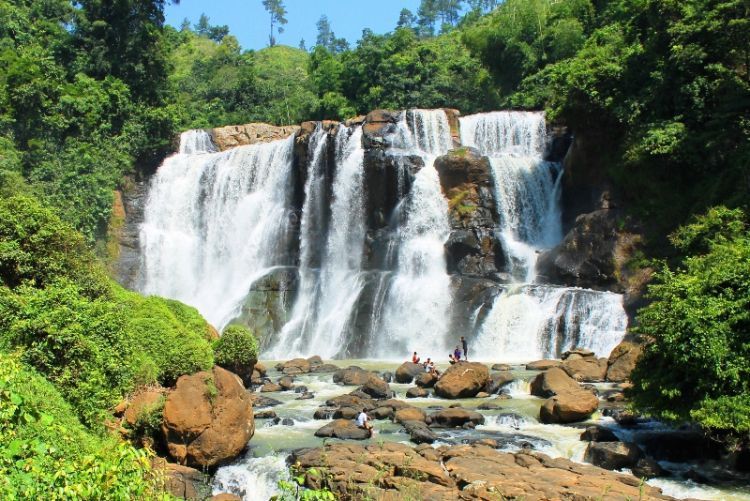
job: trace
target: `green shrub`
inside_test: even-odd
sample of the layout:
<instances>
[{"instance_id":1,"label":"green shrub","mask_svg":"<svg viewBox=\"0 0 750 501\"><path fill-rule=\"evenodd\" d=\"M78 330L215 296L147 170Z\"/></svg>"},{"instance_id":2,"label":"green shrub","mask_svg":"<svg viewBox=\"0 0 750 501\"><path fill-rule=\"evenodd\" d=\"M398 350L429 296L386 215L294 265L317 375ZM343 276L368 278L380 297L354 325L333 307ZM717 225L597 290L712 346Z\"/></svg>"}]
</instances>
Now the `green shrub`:
<instances>
[{"instance_id":1,"label":"green shrub","mask_svg":"<svg viewBox=\"0 0 750 501\"><path fill-rule=\"evenodd\" d=\"M259 346L257 340L250 330L243 326L239 325L230 325L224 329L221 338L214 343L214 351L216 364L233 372L238 373L251 370L257 361L259 352Z\"/></svg>"},{"instance_id":2,"label":"green shrub","mask_svg":"<svg viewBox=\"0 0 750 501\"><path fill-rule=\"evenodd\" d=\"M111 438L104 438L91 434L76 418L72 408L67 404L55 387L34 371L23 366L16 357L0 353L0 498L9 500L18 499L110 499L117 500L166 498L159 488L159 477L151 471L148 454Z\"/></svg>"},{"instance_id":3,"label":"green shrub","mask_svg":"<svg viewBox=\"0 0 750 501\"><path fill-rule=\"evenodd\" d=\"M650 304L638 312L636 331L643 336L649 343L632 376L634 404L640 409L662 419L673 420L694 420L706 429L744 434L750 433L750 330L750 234L742 212L717 208L677 232L671 240L682 249L700 249L702 253L685 258L683 265L675 270L665 268L656 275L656 282L649 287Z\"/></svg>"}]
</instances>

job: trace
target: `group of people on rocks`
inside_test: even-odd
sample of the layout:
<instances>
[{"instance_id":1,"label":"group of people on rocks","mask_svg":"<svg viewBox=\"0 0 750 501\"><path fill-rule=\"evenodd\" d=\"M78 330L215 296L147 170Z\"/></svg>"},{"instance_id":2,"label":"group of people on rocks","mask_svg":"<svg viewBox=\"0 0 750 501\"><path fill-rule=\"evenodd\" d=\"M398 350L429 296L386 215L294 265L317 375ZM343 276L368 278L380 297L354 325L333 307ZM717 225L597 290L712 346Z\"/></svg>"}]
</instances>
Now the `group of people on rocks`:
<instances>
[{"instance_id":1,"label":"group of people on rocks","mask_svg":"<svg viewBox=\"0 0 750 501\"><path fill-rule=\"evenodd\" d=\"M468 361L468 343L465 337L461 335L459 342L455 349L452 353L449 353L449 363L452 365L461 361ZM422 364L425 368L425 372L430 372L439 375L439 372L434 367L434 362L429 358ZM412 363L416 364L420 364L420 358L415 350L412 356Z\"/></svg>"}]
</instances>

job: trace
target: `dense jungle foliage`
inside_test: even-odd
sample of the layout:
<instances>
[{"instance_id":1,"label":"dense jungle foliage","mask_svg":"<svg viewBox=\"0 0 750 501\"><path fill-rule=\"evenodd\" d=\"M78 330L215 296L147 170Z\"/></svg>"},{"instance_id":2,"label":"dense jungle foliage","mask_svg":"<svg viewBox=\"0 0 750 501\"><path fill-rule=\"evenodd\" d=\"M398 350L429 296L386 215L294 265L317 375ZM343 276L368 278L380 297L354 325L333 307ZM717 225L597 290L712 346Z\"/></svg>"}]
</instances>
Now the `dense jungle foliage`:
<instances>
[{"instance_id":1,"label":"dense jungle foliage","mask_svg":"<svg viewBox=\"0 0 750 501\"><path fill-rule=\"evenodd\" d=\"M145 454L107 437L103 423L113 405L139 385L170 384L179 376L214 364L208 325L195 310L177 302L132 294L110 280L92 249L106 234L115 189L151 172L171 147L174 135L182 129L261 121L283 125L311 119L343 119L378 108L451 107L469 113L507 107L547 110L549 120L568 125L582 145L596 144L597 165L606 172L630 214L648 224L653 235L672 233L673 248L650 290L651 304L640 312L638 332L650 344L635 376L634 400L639 408L665 419L695 421L709 430L748 438L750 402L748 336L750 285L747 202L750 191L750 3L746 0L523 0L466 2L471 8L435 11L427 1L416 15L404 10L392 32L379 35L366 30L354 47L335 37L330 24L319 22L319 40L310 50L279 45L246 52L224 26L211 26L208 19L177 29L164 25L164 0L0 0L0 498L153 498L160 495ZM218 345L218 356L227 364L257 356L257 342L242 333Z\"/></svg>"}]
</instances>

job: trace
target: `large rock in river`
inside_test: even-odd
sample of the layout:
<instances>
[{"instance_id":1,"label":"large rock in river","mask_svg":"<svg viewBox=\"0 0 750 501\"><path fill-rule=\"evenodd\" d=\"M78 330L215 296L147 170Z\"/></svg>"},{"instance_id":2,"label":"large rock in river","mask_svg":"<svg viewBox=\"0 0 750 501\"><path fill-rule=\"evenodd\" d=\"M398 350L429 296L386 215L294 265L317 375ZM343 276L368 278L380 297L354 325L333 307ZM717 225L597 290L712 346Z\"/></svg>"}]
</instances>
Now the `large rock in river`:
<instances>
[{"instance_id":1,"label":"large rock in river","mask_svg":"<svg viewBox=\"0 0 750 501\"><path fill-rule=\"evenodd\" d=\"M402 383L407 384L412 382L414 378L424 373L424 367L420 364L416 364L409 362L405 362L397 368L395 375L395 379L397 383Z\"/></svg>"},{"instance_id":2,"label":"large rock in river","mask_svg":"<svg viewBox=\"0 0 750 501\"><path fill-rule=\"evenodd\" d=\"M219 367L214 367L211 372L204 371L179 378L174 389L168 396L164 407L162 428L170 455L178 462L201 468L211 468L235 458L244 448L254 433L253 410L250 399L240 379L235 375Z\"/></svg>"},{"instance_id":3,"label":"large rock in river","mask_svg":"<svg viewBox=\"0 0 750 501\"><path fill-rule=\"evenodd\" d=\"M630 468L634 467L643 455L640 449L634 443L620 442L591 442L587 448L585 453L584 460L597 466L610 470L619 470L623 468Z\"/></svg>"},{"instance_id":4,"label":"large rock in river","mask_svg":"<svg viewBox=\"0 0 750 501\"><path fill-rule=\"evenodd\" d=\"M354 440L363 440L369 438L371 434L366 430L358 427L352 419L337 419L332 422L327 424L315 432L315 437L334 438Z\"/></svg>"},{"instance_id":5,"label":"large rock in river","mask_svg":"<svg viewBox=\"0 0 750 501\"><path fill-rule=\"evenodd\" d=\"M546 400L543 404L540 410L540 420L544 423L570 423L582 421L587 419L597 410L599 401L597 397L588 391L580 389L576 391L558 394Z\"/></svg>"},{"instance_id":6,"label":"large rock in river","mask_svg":"<svg viewBox=\"0 0 750 501\"><path fill-rule=\"evenodd\" d=\"M622 382L628 380L632 371L635 367L636 363L642 352L641 345L627 341L623 341L610 353L606 375L607 381L618 382Z\"/></svg>"},{"instance_id":7,"label":"large rock in river","mask_svg":"<svg viewBox=\"0 0 750 501\"><path fill-rule=\"evenodd\" d=\"M475 425L479 425L484 423L484 416L480 413L460 408L449 408L433 413L429 416L432 425L436 425L450 427L461 427L468 423Z\"/></svg>"},{"instance_id":8,"label":"large rock in river","mask_svg":"<svg viewBox=\"0 0 750 501\"><path fill-rule=\"evenodd\" d=\"M544 398L548 398L557 394L579 391L580 387L565 371L557 367L553 367L536 376L532 381L530 387L530 393L535 396Z\"/></svg>"},{"instance_id":9,"label":"large rock in river","mask_svg":"<svg viewBox=\"0 0 750 501\"><path fill-rule=\"evenodd\" d=\"M475 362L460 362L449 367L440 377L434 388L437 395L441 397L450 399L474 397L478 393L484 389L490 379L488 367L483 364Z\"/></svg>"}]
</instances>

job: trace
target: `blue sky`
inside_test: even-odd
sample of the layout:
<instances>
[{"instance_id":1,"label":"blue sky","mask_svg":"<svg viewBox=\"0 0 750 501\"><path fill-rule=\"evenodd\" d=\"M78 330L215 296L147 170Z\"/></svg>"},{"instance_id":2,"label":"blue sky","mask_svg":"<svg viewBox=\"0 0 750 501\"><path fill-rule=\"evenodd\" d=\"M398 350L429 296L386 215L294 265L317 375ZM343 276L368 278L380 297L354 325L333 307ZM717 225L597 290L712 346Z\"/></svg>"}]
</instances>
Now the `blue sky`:
<instances>
[{"instance_id":1,"label":"blue sky","mask_svg":"<svg viewBox=\"0 0 750 501\"><path fill-rule=\"evenodd\" d=\"M308 48L314 44L317 32L316 23L322 14L326 14L337 37L345 37L352 45L360 38L363 28L370 28L376 33L384 33L395 28L401 9L406 7L416 13L421 0L285 0L288 23L285 27L285 32L277 36L277 43L294 46L298 45L301 38L305 40ZM181 0L178 5L168 4L166 8L166 19L168 24L179 27L183 19L187 18L194 24L203 12L209 17L211 25L228 25L231 33L237 37L244 49L259 49L267 46L269 30L269 17L262 5L261 0Z\"/></svg>"}]
</instances>

